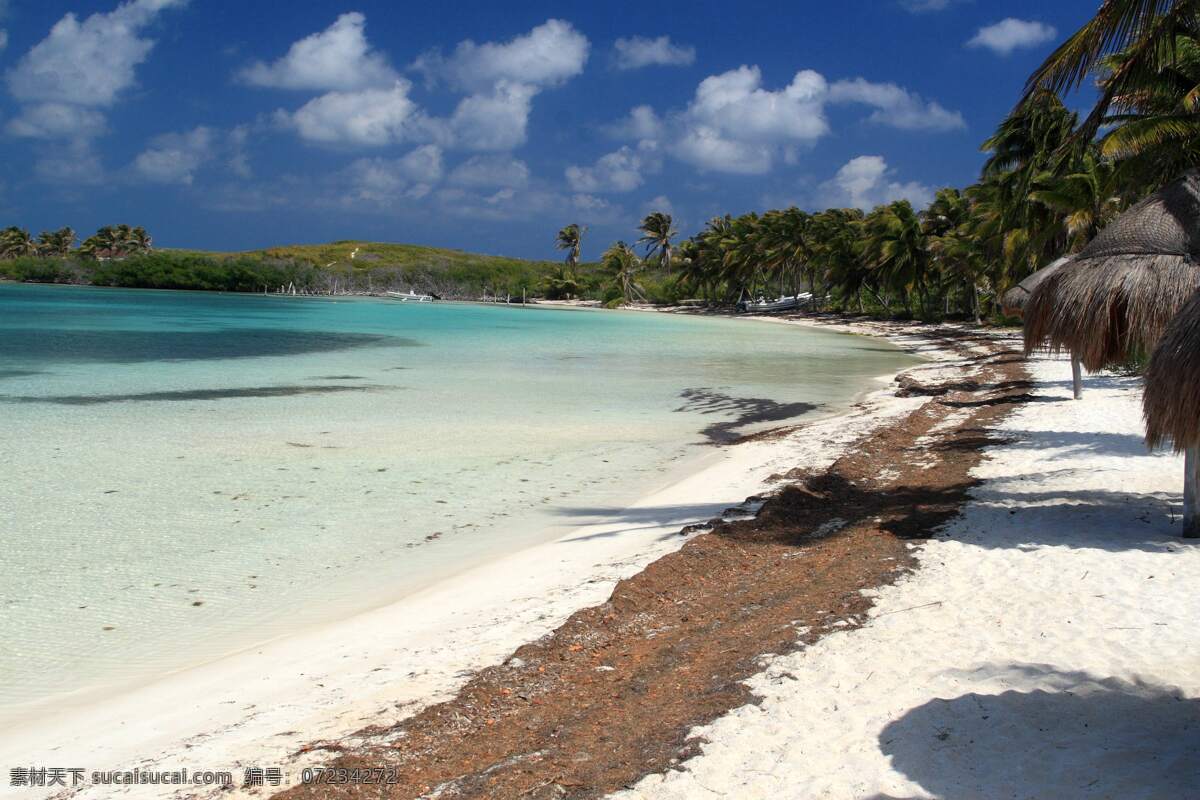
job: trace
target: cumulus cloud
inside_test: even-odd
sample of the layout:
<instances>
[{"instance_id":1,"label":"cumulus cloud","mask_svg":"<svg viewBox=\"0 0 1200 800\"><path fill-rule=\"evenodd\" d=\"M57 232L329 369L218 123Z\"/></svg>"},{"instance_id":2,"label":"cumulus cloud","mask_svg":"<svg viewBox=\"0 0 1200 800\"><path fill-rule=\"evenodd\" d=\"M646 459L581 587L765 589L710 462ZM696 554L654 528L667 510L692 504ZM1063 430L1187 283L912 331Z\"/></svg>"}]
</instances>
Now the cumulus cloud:
<instances>
[{"instance_id":1,"label":"cumulus cloud","mask_svg":"<svg viewBox=\"0 0 1200 800\"><path fill-rule=\"evenodd\" d=\"M554 87L581 73L588 57L590 42L567 21L551 19L527 33L502 43L492 42L478 44L470 40L462 41L448 57L434 51L418 59L413 67L431 78L443 78L456 87L469 92L487 91L500 81L539 87Z\"/></svg>"},{"instance_id":2,"label":"cumulus cloud","mask_svg":"<svg viewBox=\"0 0 1200 800\"><path fill-rule=\"evenodd\" d=\"M110 12L92 14L82 21L73 13L68 13L52 27L50 33L19 60L5 75L10 94L23 105L21 114L9 123L8 130L17 135L45 138L84 138L96 135L103 129L102 116L96 109L112 107L122 92L135 85L135 69L145 61L155 42L141 35L162 10L186 5L187 0L129 0Z\"/></svg>"},{"instance_id":3,"label":"cumulus cloud","mask_svg":"<svg viewBox=\"0 0 1200 800\"><path fill-rule=\"evenodd\" d=\"M427 195L442 175L442 152L436 145L422 145L399 159L364 158L353 161L339 177L346 186L348 199L381 206L389 206L403 199L418 199Z\"/></svg>"},{"instance_id":4,"label":"cumulus cloud","mask_svg":"<svg viewBox=\"0 0 1200 800\"><path fill-rule=\"evenodd\" d=\"M739 174L764 174L779 160L790 165L798 163L801 153L831 131L825 110L829 103L858 103L874 107L870 120L901 129L946 131L966 127L961 115L892 83L872 83L861 78L838 81L831 86L822 74L808 69L797 72L789 84L777 90L764 87L760 68L746 65L701 80L688 106L661 115L647 104L633 108L627 117L607 129L615 137L659 144L661 151L703 170ZM575 177L585 181L589 174L576 167Z\"/></svg>"},{"instance_id":5,"label":"cumulus cloud","mask_svg":"<svg viewBox=\"0 0 1200 800\"><path fill-rule=\"evenodd\" d=\"M663 135L664 131L663 122L650 105L642 105L633 108L625 118L606 128L609 134L620 139L633 139L642 140L657 139Z\"/></svg>"},{"instance_id":6,"label":"cumulus cloud","mask_svg":"<svg viewBox=\"0 0 1200 800\"><path fill-rule=\"evenodd\" d=\"M413 66L431 76L444 77L455 87L467 92L447 118L429 115L410 98L411 82L404 78L396 78L384 62L372 54L361 34L364 21L360 14L344 15L332 28L317 36L313 48L330 49L325 37L341 26L355 35L341 31L335 41L352 40L357 58L380 67L368 73L372 84L385 73L392 78L390 85L329 90L295 111L276 111L276 120L296 130L302 138L315 143L378 147L404 142L437 144L441 147L481 151L507 151L524 144L533 100L541 90L561 83L581 71L587 56L588 41L567 23L553 19L525 34L503 43L461 42L449 57L437 53L427 54ZM291 57L291 53L280 62L264 69L271 71ZM306 85L319 89L312 79Z\"/></svg>"},{"instance_id":7,"label":"cumulus cloud","mask_svg":"<svg viewBox=\"0 0 1200 800\"><path fill-rule=\"evenodd\" d=\"M385 56L370 47L365 34L365 16L357 12L343 13L329 28L294 42L286 54L272 63L256 62L237 73L241 80L254 86L301 90L350 90L371 87L386 87L392 85L398 77Z\"/></svg>"},{"instance_id":8,"label":"cumulus cloud","mask_svg":"<svg viewBox=\"0 0 1200 800\"><path fill-rule=\"evenodd\" d=\"M449 122L449 130L455 144L466 149L498 151L510 150L525 143L528 119L532 107L532 101L537 91L535 87L525 84L500 81L490 92L472 95L460 101Z\"/></svg>"},{"instance_id":9,"label":"cumulus cloud","mask_svg":"<svg viewBox=\"0 0 1200 800\"><path fill-rule=\"evenodd\" d=\"M190 185L193 181L195 172L204 164L215 157L216 135L211 128L200 126L184 133L170 133L155 138L146 149L137 156L133 163L134 172L144 180L160 183L175 183Z\"/></svg>"},{"instance_id":10,"label":"cumulus cloud","mask_svg":"<svg viewBox=\"0 0 1200 800\"><path fill-rule=\"evenodd\" d=\"M665 35L653 39L640 36L617 39L614 45L613 63L616 68L622 70L631 70L653 65L684 66L694 63L696 55L695 47L672 43L669 37Z\"/></svg>"},{"instance_id":11,"label":"cumulus cloud","mask_svg":"<svg viewBox=\"0 0 1200 800\"><path fill-rule=\"evenodd\" d=\"M1058 31L1052 26L1041 22L1007 18L997 23L980 29L973 38L967 42L967 47L980 47L988 49L1000 55L1008 55L1017 49L1034 47L1055 40Z\"/></svg>"},{"instance_id":12,"label":"cumulus cloud","mask_svg":"<svg viewBox=\"0 0 1200 800\"><path fill-rule=\"evenodd\" d=\"M932 188L918 182L901 183L891 179L892 171L882 156L864 155L852 159L840 168L834 177L821 186L821 204L830 207L856 207L868 211L876 206L907 198L916 208L924 207L933 199L934 193Z\"/></svg>"},{"instance_id":13,"label":"cumulus cloud","mask_svg":"<svg viewBox=\"0 0 1200 800\"><path fill-rule=\"evenodd\" d=\"M869 118L873 122L905 130L935 130L940 131L965 129L966 125L961 113L948 110L936 102L927 102L917 95L893 83L872 83L860 77L852 80L837 81L830 88L830 101L837 103L861 103L876 108Z\"/></svg>"},{"instance_id":14,"label":"cumulus cloud","mask_svg":"<svg viewBox=\"0 0 1200 800\"><path fill-rule=\"evenodd\" d=\"M6 49L8 44L8 33L6 29L0 29L0 52Z\"/></svg>"},{"instance_id":15,"label":"cumulus cloud","mask_svg":"<svg viewBox=\"0 0 1200 800\"><path fill-rule=\"evenodd\" d=\"M345 143L368 146L382 146L403 141L411 136L415 125L421 124L419 109L408 95L412 84L404 79L397 79L391 88L368 89L353 91L332 91L315 98L293 113L279 112L276 117L282 122L295 128L301 137L309 141L327 144Z\"/></svg>"},{"instance_id":16,"label":"cumulus cloud","mask_svg":"<svg viewBox=\"0 0 1200 800\"><path fill-rule=\"evenodd\" d=\"M460 186L520 188L525 186L529 183L530 171L525 162L506 155L478 155L471 158L457 166L449 175L448 182Z\"/></svg>"},{"instance_id":17,"label":"cumulus cloud","mask_svg":"<svg viewBox=\"0 0 1200 800\"><path fill-rule=\"evenodd\" d=\"M573 191L582 193L629 192L643 184L645 174L659 171L660 164L657 154L657 147L654 142L646 140L641 143L636 150L628 146L623 146L618 150L600 157L594 165L585 167L576 165L569 166L565 171L567 183Z\"/></svg>"},{"instance_id":18,"label":"cumulus cloud","mask_svg":"<svg viewBox=\"0 0 1200 800\"><path fill-rule=\"evenodd\" d=\"M21 115L10 121L7 127L8 133L15 136L42 139L67 139L78 138L89 139L99 135L105 131L107 126L104 113L96 109L64 103L42 103L25 108Z\"/></svg>"},{"instance_id":19,"label":"cumulus cloud","mask_svg":"<svg viewBox=\"0 0 1200 800\"><path fill-rule=\"evenodd\" d=\"M704 170L748 174L765 173L785 147L812 144L830 130L823 110L829 88L820 74L810 70L798 72L786 87L774 91L763 88L759 67L743 66L705 79L699 84L692 100L685 110L670 120L668 136L673 140L670 147L675 156Z\"/></svg>"}]
</instances>

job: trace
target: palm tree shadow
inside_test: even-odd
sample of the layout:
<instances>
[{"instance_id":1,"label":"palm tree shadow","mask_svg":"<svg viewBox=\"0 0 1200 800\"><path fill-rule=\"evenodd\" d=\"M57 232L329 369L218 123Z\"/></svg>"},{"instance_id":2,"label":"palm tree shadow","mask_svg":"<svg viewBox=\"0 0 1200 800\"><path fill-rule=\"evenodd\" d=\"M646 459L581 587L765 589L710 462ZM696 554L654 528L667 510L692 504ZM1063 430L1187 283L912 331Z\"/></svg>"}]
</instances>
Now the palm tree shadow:
<instances>
[{"instance_id":1,"label":"palm tree shadow","mask_svg":"<svg viewBox=\"0 0 1200 800\"><path fill-rule=\"evenodd\" d=\"M1186 697L1176 688L1057 670L1047 665L990 665L969 673L970 680L1002 678L1002 684L1028 687L994 694L970 693L949 699L935 698L886 725L879 737L880 750L890 758L893 768L934 796L981 800L1000 797L1045 798L1093 797L1135 799L1195 797L1200 787L1200 762L1194 756L1200 746L1200 699Z\"/></svg>"},{"instance_id":2,"label":"palm tree shadow","mask_svg":"<svg viewBox=\"0 0 1200 800\"><path fill-rule=\"evenodd\" d=\"M815 404L804 402L781 403L767 398L749 398L732 396L709 388L691 388L680 393L685 403L676 412L692 412L708 415L718 414L732 415L732 419L710 424L701 431L711 445L722 445L736 442L749 432L747 428L769 422L781 422L799 417L818 408Z\"/></svg>"}]
</instances>

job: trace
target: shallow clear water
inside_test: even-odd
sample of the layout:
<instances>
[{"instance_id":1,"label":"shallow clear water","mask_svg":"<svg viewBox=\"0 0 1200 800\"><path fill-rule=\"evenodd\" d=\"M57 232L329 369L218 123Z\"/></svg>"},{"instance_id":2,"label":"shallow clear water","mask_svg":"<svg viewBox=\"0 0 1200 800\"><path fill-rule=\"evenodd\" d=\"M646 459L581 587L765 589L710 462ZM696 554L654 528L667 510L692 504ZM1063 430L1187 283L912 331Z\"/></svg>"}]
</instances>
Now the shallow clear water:
<instances>
[{"instance_id":1,"label":"shallow clear water","mask_svg":"<svg viewBox=\"0 0 1200 800\"><path fill-rule=\"evenodd\" d=\"M0 716L19 705L88 687L140 680L384 602L451 572L546 538L582 510L624 503L653 487L680 461L759 427L842 408L877 377L911 363L911 358L871 340L801 328L657 314L116 290L0 284L0 555L0 622L9 640L0 653Z\"/></svg>"}]
</instances>

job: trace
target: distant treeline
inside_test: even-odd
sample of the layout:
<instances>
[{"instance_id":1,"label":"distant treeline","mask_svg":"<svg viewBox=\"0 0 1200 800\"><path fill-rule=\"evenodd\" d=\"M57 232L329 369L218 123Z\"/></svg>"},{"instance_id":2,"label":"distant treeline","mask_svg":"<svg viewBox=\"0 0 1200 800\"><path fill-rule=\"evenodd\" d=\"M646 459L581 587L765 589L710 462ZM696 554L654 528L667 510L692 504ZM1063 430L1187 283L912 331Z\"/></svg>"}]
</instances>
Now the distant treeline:
<instances>
[{"instance_id":1,"label":"distant treeline","mask_svg":"<svg viewBox=\"0 0 1200 800\"><path fill-rule=\"evenodd\" d=\"M378 293L394 290L412 290L431 293L449 299L478 299L488 297L541 297L549 266L538 262L415 264L396 266L378 264L318 266L304 259L286 259L255 255L218 256L168 251L155 251L117 258L93 259L74 253L65 257L21 256L0 261L0 279L28 282L143 288L321 295Z\"/></svg>"}]
</instances>

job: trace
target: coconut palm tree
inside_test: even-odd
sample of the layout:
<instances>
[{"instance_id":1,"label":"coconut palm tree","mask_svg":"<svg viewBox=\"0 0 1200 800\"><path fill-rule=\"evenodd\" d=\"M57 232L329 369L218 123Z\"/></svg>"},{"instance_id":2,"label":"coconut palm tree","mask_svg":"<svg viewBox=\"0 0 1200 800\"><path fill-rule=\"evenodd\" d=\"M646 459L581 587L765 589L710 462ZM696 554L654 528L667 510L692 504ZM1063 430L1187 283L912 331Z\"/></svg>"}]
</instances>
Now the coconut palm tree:
<instances>
[{"instance_id":1,"label":"coconut palm tree","mask_svg":"<svg viewBox=\"0 0 1200 800\"><path fill-rule=\"evenodd\" d=\"M1121 212L1125 204L1121 191L1122 185L1120 170L1113 162L1102 159L1094 148L1090 148L1075 165L1073 170L1064 175L1046 174L1035 179L1029 199L1049 209L1061 219L1066 239L1066 253L1079 252L1098 232Z\"/></svg>"},{"instance_id":2,"label":"coconut palm tree","mask_svg":"<svg viewBox=\"0 0 1200 800\"><path fill-rule=\"evenodd\" d=\"M638 240L638 244L646 244L647 258L658 253L660 266L668 271L671 267L672 249L672 240L677 234L671 215L660 212L652 212L645 217L638 229L645 234Z\"/></svg>"},{"instance_id":3,"label":"coconut palm tree","mask_svg":"<svg viewBox=\"0 0 1200 800\"><path fill-rule=\"evenodd\" d=\"M99 259L112 258L119 254L116 230L113 226L105 226L98 229L96 233L84 240L79 249L80 255L86 258Z\"/></svg>"},{"instance_id":4,"label":"coconut palm tree","mask_svg":"<svg viewBox=\"0 0 1200 800\"><path fill-rule=\"evenodd\" d=\"M1089 141L1103 123L1115 99L1151 82L1166 68L1174 64L1178 57L1175 43L1177 34L1184 33L1200 13L1200 0L1104 0L1095 16L1057 48L1028 79L1024 101L1040 89L1061 95L1077 88L1111 56L1123 54L1121 62L1100 85L1101 91L1093 109L1077 133L1078 141Z\"/></svg>"},{"instance_id":5,"label":"coconut palm tree","mask_svg":"<svg viewBox=\"0 0 1200 800\"><path fill-rule=\"evenodd\" d=\"M604 269L610 274L621 291L623 300L626 305L634 301L634 297L645 300L645 295L640 286L636 283L635 274L641 263L637 255L629 245L623 241L618 241L607 249L602 256L601 262Z\"/></svg>"},{"instance_id":6,"label":"coconut palm tree","mask_svg":"<svg viewBox=\"0 0 1200 800\"><path fill-rule=\"evenodd\" d=\"M567 251L566 261L569 271L573 274L579 263L582 238L587 229L573 222L563 228L557 233L555 244L557 249Z\"/></svg>"},{"instance_id":7,"label":"coconut palm tree","mask_svg":"<svg viewBox=\"0 0 1200 800\"><path fill-rule=\"evenodd\" d=\"M830 209L813 215L806 229L806 240L814 274L820 274L827 285L835 286L844 298L856 297L859 312L863 310L862 292L866 291L875 295L881 306L888 307L884 299L876 293L870 272L865 268L859 255L863 212L858 209Z\"/></svg>"},{"instance_id":8,"label":"coconut palm tree","mask_svg":"<svg viewBox=\"0 0 1200 800\"><path fill-rule=\"evenodd\" d=\"M907 200L900 200L874 210L865 220L863 247L863 256L869 266L878 271L883 282L903 297L907 309L911 312L911 297L915 290L923 313L928 313L927 284L930 259L925 235L922 230L920 218Z\"/></svg>"},{"instance_id":9,"label":"coconut palm tree","mask_svg":"<svg viewBox=\"0 0 1200 800\"><path fill-rule=\"evenodd\" d=\"M37 246L27 230L15 226L11 226L0 231L0 258L10 259L37 254Z\"/></svg>"},{"instance_id":10,"label":"coconut palm tree","mask_svg":"<svg viewBox=\"0 0 1200 800\"><path fill-rule=\"evenodd\" d=\"M1174 59L1138 83L1128 82L1124 92L1114 96L1105 124L1114 128L1101 139L1100 151L1103 156L1127 162L1126 169L1134 178L1133 183L1150 187L1163 185L1187 169L1200 166L1200 16L1182 20L1188 31L1176 35L1174 42ZM1103 68L1109 76L1121 74L1123 65L1129 54L1121 53L1107 60Z\"/></svg>"},{"instance_id":11,"label":"coconut palm tree","mask_svg":"<svg viewBox=\"0 0 1200 800\"><path fill-rule=\"evenodd\" d=\"M39 255L51 257L67 257L74 246L77 239L75 231L68 226L55 231L43 231L38 235L37 250Z\"/></svg>"}]
</instances>

